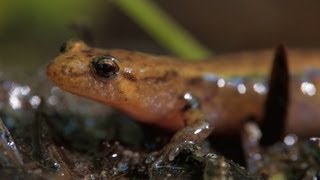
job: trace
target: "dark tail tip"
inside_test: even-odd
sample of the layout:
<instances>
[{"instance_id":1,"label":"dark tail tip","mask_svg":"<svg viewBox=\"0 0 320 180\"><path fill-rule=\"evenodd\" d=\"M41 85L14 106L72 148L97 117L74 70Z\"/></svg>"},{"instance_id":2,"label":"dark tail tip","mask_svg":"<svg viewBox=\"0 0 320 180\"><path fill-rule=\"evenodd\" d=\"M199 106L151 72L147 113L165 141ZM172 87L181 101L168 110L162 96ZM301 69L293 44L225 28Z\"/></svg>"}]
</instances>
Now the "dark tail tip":
<instances>
[{"instance_id":1,"label":"dark tail tip","mask_svg":"<svg viewBox=\"0 0 320 180\"><path fill-rule=\"evenodd\" d=\"M289 74L287 60L287 54L285 46L281 43L276 49L271 73L269 81L269 90L266 101L265 106L265 110L261 127L262 134L261 145L271 145L280 140L281 140L283 134L285 129L285 124L288 106L289 98Z\"/></svg>"}]
</instances>

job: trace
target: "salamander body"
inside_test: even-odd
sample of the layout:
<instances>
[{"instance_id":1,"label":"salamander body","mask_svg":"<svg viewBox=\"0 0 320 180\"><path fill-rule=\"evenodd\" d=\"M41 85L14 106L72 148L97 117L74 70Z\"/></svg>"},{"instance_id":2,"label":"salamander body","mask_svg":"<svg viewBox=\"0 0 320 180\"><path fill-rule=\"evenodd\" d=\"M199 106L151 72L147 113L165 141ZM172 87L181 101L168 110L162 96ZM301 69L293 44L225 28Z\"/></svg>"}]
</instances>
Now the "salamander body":
<instances>
[{"instance_id":1,"label":"salamander body","mask_svg":"<svg viewBox=\"0 0 320 180\"><path fill-rule=\"evenodd\" d=\"M241 53L217 56L207 60L198 62L189 62L166 56L158 56L137 52L122 50L107 50L91 48L81 41L68 43L63 49L61 53L48 65L47 72L49 78L62 89L72 93L92 99L111 106L129 114L139 121L155 125L175 131L179 130L188 124L185 111L187 105L186 100L199 102L199 109L214 128L213 134L233 134L238 133L244 120L250 116L260 121L264 110L264 104L268 90L268 79L270 72L274 53L270 51L245 52ZM286 125L286 132L294 133L305 136L320 135L320 96L318 91L320 87L320 51L288 50L288 63L291 76L290 87L290 100Z\"/></svg>"}]
</instances>

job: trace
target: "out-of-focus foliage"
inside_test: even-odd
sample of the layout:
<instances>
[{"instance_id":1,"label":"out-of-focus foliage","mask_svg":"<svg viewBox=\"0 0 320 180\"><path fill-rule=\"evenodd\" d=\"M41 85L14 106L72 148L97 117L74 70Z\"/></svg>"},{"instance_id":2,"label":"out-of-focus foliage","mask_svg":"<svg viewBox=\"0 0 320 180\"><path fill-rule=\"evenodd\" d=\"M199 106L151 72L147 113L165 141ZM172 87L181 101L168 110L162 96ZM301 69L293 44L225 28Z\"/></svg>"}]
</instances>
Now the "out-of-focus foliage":
<instances>
[{"instance_id":1,"label":"out-of-focus foliage","mask_svg":"<svg viewBox=\"0 0 320 180\"><path fill-rule=\"evenodd\" d=\"M95 9L99 1L92 3L92 1L84 0L80 0L76 2L72 0L43 1L39 0L17 1L11 1L0 1L0 37L1 41L0 46L0 63L1 71L11 79L21 79L21 77L30 77L25 74L31 74L31 76L35 74L35 69L39 69L41 65L45 65L52 57L56 55L62 42L74 37L74 33L70 27L74 23L94 24L102 8Z\"/></svg>"},{"instance_id":2,"label":"out-of-focus foliage","mask_svg":"<svg viewBox=\"0 0 320 180\"><path fill-rule=\"evenodd\" d=\"M0 32L3 33L6 31L12 30L16 27L21 27L24 31L32 30L36 33L34 30L38 29L51 31L65 29L64 25L66 25L75 19L89 20L95 13L94 9L95 5L90 1L85 0L81 0L76 2L71 0L43 1L38 0L30 0L26 1L0 1ZM15 35L28 35L22 31Z\"/></svg>"}]
</instances>

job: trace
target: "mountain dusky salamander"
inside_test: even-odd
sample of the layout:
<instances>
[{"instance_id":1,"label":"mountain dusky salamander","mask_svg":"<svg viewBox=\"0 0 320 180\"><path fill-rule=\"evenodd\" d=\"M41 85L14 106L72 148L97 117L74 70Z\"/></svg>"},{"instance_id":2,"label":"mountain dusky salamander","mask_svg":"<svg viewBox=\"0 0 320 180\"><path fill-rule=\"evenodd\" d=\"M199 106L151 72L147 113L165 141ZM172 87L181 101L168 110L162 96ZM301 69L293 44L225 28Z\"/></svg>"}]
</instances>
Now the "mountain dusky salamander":
<instances>
[{"instance_id":1,"label":"mountain dusky salamander","mask_svg":"<svg viewBox=\"0 0 320 180\"><path fill-rule=\"evenodd\" d=\"M139 52L120 50L107 50L91 48L81 41L69 42L69 43L61 49L61 53L47 66L47 76L60 88L69 92L95 100L125 112L142 122L156 125L166 129L176 131L197 121L199 116L208 122L199 126L207 127L209 123L213 129L213 133L222 135L227 134L234 134L239 132L243 122L248 116L255 117L259 122L263 113L265 99L268 89L267 81L271 70L274 52L268 51L247 52L225 55L220 55L206 61L196 62L181 61L173 57L152 55ZM291 73L290 90L290 101L285 129L286 133L293 133L304 136L320 135L320 96L318 91L320 87L320 51L304 50L292 50L288 49L288 68ZM188 106L196 106L201 113L188 111Z\"/></svg>"}]
</instances>

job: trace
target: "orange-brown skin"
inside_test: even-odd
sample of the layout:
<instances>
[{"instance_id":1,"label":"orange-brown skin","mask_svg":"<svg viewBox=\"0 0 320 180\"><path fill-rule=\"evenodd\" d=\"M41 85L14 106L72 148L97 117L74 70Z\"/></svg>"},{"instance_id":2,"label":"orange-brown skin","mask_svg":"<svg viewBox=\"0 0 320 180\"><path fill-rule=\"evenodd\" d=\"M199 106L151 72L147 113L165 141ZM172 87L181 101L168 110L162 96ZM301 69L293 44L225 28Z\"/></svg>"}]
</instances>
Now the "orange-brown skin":
<instances>
[{"instance_id":1,"label":"orange-brown skin","mask_svg":"<svg viewBox=\"0 0 320 180\"><path fill-rule=\"evenodd\" d=\"M92 99L119 109L131 115L140 121L156 125L167 129L174 130L180 129L188 124L185 112L183 110L186 104L183 96L186 92L190 92L199 99L201 106L199 111L205 115L205 119L214 127L214 134L233 134L239 132L242 122L249 116L253 116L260 121L262 115L266 93L260 94L253 89L256 80L250 80L242 82L246 89L244 94L238 93L238 83L232 85L233 77L248 78L253 77L262 77L263 83L266 83L271 69L274 52L270 51L248 52L221 56L217 56L210 60L197 63L188 62L165 56L158 56L123 50L107 50L90 48L82 42L74 42L67 48L66 52L62 53L48 65L47 73L49 78L61 88L72 93ZM306 136L315 135L320 135L320 97L319 92L312 96L302 93L300 87L302 82L300 78L309 68L320 69L320 51L295 51L288 51L289 70L300 77L292 76L290 92L290 103L286 132L291 132ZM93 75L91 62L93 58L103 55L111 55L117 59L120 70L119 74L114 79L103 81ZM315 76L307 78L314 84L316 89L319 90L320 79ZM218 87L216 79L224 79L226 84L222 87ZM211 78L211 82L204 77Z\"/></svg>"}]
</instances>

